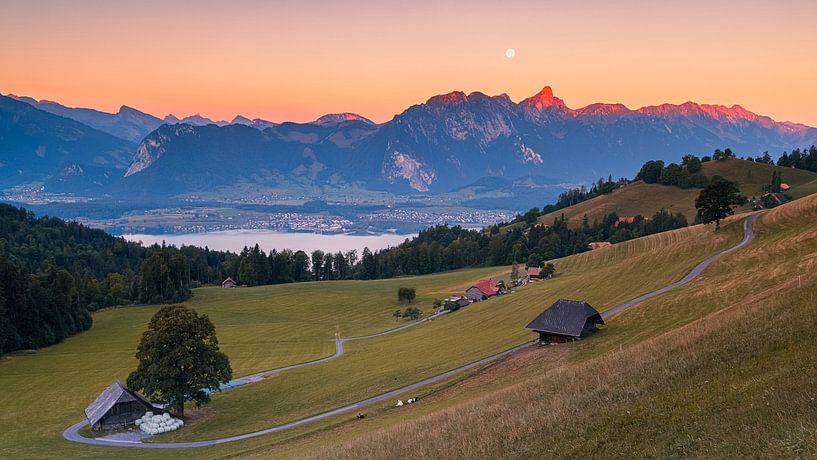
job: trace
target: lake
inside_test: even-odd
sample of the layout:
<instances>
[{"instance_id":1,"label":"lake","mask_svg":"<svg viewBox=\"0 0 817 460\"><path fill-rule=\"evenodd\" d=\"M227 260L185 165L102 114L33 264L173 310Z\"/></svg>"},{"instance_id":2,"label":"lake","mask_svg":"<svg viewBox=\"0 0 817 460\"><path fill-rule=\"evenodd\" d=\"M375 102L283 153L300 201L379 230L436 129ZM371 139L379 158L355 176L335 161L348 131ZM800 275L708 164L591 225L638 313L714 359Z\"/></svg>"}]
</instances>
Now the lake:
<instances>
[{"instance_id":1,"label":"lake","mask_svg":"<svg viewBox=\"0 0 817 460\"><path fill-rule=\"evenodd\" d=\"M166 243L174 246L190 245L225 251L239 252L246 246L253 246L257 243L266 252L275 249L279 250L283 249L302 250L308 253L318 249L328 252L346 251L356 249L359 255L365 246L373 251L395 246L416 235L399 235L390 233L373 235L325 234L275 232L260 230L230 230L226 231L186 234L167 234L153 235L137 234L121 235L126 239L132 241L140 241L146 245Z\"/></svg>"}]
</instances>

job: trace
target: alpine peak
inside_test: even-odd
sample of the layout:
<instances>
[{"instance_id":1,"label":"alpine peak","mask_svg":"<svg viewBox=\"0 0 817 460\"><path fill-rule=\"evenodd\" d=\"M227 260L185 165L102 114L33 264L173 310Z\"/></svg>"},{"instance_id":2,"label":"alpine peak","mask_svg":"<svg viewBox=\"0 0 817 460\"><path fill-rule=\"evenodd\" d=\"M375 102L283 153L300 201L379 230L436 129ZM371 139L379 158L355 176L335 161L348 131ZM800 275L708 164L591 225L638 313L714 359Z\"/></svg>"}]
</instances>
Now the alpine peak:
<instances>
[{"instance_id":1,"label":"alpine peak","mask_svg":"<svg viewBox=\"0 0 817 460\"><path fill-rule=\"evenodd\" d=\"M554 96L551 86L545 86L540 92L533 96L522 101L520 104L527 107L539 110L547 108L560 108L565 110L566 106L560 98Z\"/></svg>"}]
</instances>

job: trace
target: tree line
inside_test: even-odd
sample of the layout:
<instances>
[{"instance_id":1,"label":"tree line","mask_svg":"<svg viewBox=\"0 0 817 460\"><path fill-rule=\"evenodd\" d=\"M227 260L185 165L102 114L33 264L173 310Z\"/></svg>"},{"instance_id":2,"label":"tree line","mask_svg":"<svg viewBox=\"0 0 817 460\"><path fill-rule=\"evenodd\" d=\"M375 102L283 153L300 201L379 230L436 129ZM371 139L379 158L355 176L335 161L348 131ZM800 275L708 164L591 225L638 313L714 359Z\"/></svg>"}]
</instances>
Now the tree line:
<instances>
[{"instance_id":1,"label":"tree line","mask_svg":"<svg viewBox=\"0 0 817 460\"><path fill-rule=\"evenodd\" d=\"M156 245L146 247L76 223L48 217L38 218L23 208L0 204L0 353L49 345L90 327L92 322L90 313L103 307L132 303L160 303L181 301L190 297L192 287L223 279L226 261L235 258L234 254L192 247L175 248Z\"/></svg>"}]
</instances>

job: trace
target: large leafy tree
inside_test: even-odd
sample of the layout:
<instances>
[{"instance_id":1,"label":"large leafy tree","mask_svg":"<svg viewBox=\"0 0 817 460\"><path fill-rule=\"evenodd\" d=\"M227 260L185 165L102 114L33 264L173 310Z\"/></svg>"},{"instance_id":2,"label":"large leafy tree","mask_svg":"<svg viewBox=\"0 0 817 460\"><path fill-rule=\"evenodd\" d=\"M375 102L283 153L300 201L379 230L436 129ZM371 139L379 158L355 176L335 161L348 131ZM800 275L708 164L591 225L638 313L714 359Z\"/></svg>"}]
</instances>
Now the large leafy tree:
<instances>
[{"instance_id":1,"label":"large leafy tree","mask_svg":"<svg viewBox=\"0 0 817 460\"><path fill-rule=\"evenodd\" d=\"M741 194L737 184L726 179L720 176L715 176L707 187L702 190L695 202L698 217L701 222L705 224L714 222L716 226L716 230L720 228L720 221L735 213L733 208L747 204L747 198Z\"/></svg>"},{"instance_id":2,"label":"large leafy tree","mask_svg":"<svg viewBox=\"0 0 817 460\"><path fill-rule=\"evenodd\" d=\"M147 397L170 405L179 416L183 416L185 402L192 401L198 406L209 402L209 391L218 390L220 385L229 381L232 376L232 370L227 356L219 348L214 326L206 315L199 315L196 311L180 305L163 306L153 317L138 346L136 356L139 361L137 369L129 375L127 381L128 387L137 391L142 391Z\"/></svg>"}]
</instances>

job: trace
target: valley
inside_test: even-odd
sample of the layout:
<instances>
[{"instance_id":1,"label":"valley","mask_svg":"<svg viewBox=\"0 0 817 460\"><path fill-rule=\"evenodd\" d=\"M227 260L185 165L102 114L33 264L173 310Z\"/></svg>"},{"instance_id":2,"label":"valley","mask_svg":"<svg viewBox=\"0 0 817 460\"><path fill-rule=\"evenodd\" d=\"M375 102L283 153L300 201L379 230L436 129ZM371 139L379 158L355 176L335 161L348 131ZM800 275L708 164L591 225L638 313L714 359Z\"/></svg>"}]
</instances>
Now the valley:
<instances>
[{"instance_id":1,"label":"valley","mask_svg":"<svg viewBox=\"0 0 817 460\"><path fill-rule=\"evenodd\" d=\"M361 343L350 342L345 357L317 366L293 370L261 382L217 395L209 408L191 414L189 430L162 436L163 440L202 439L245 432L321 411L342 402L363 399L366 395L418 379L532 339L523 324L556 297L583 297L601 310L679 278L699 260L740 240L740 220L735 220L717 236L702 225L656 235L556 261L561 274L550 281L527 286L510 295L477 304L423 325ZM211 315L219 329L224 349L232 357L237 375L330 355L333 336L338 329L347 336L391 328L395 322L389 313L396 304L385 301L397 286L409 283L418 287L418 306L461 289L475 278L506 272L508 268L459 271L427 277L361 282L329 282L335 294L328 298L309 289L309 284L228 290L210 288L197 290L191 305ZM6 388L37 388L36 367L43 370L42 378L60 371L61 379L68 386L72 375L85 381L82 391L90 397L115 376L108 372L95 372L79 363L108 370L115 361L123 373L132 366L126 358L141 328L128 326L145 322L155 307L126 307L96 313L94 329L30 356L14 356L3 362L2 383ZM646 338L679 320L683 325L699 313L679 311L656 324L614 323L597 337L581 343L598 344L591 348L603 350L630 334L628 341ZM64 406L64 414L34 431L14 431L4 434L9 445L19 445L32 435L60 444L58 423L68 426L83 406L79 400ZM1 403L5 406L19 400L34 408L37 403L12 390ZM270 436L278 442L305 431L301 428ZM269 443L269 439L240 441L248 449ZM53 365L69 361L73 363L71 373L64 373ZM380 414L389 403L368 409ZM659 249L666 256L656 260L652 252ZM318 424L333 426L345 417ZM256 418L243 417L250 406ZM108 345L94 353L102 339ZM98 380L94 386L87 378L93 374ZM76 359L65 360L66 353L77 355ZM435 350L432 354L415 352L419 350ZM110 365L103 365L101 359L112 360ZM337 295L348 287L349 295ZM143 455L124 451L120 455ZM322 321L319 310L328 315ZM90 456L95 447L83 452ZM68 452L75 447L64 445Z\"/></svg>"}]
</instances>

